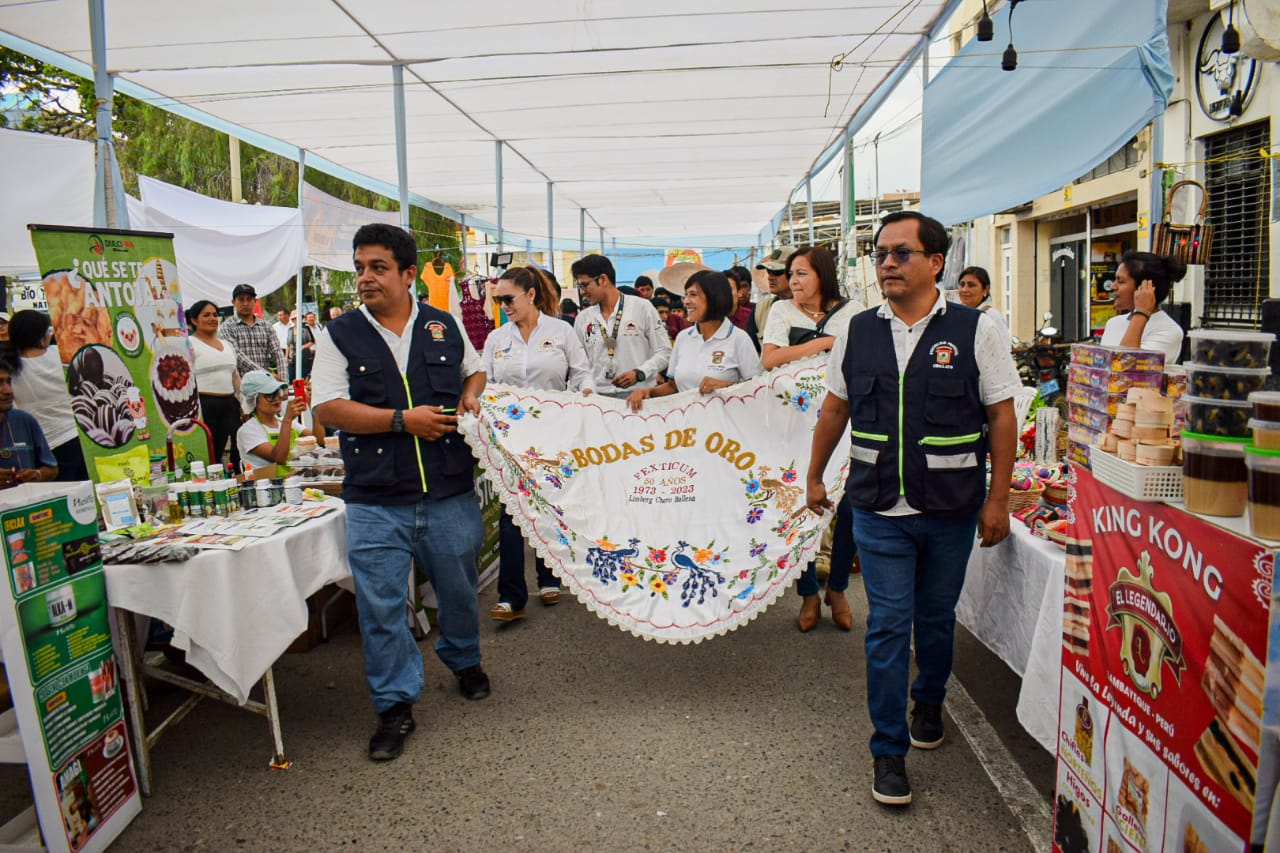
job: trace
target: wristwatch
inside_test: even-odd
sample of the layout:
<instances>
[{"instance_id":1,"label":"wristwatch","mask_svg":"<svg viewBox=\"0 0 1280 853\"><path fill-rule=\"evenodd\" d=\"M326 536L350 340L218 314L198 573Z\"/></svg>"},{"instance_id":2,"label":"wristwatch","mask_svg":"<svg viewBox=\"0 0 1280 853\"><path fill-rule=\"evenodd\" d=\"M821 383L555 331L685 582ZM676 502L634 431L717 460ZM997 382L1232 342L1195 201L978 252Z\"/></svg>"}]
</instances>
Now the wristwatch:
<instances>
[{"instance_id":1,"label":"wristwatch","mask_svg":"<svg viewBox=\"0 0 1280 853\"><path fill-rule=\"evenodd\" d=\"M647 379L646 373L642 370L637 368L634 372L637 382L643 382Z\"/></svg>"},{"instance_id":2,"label":"wristwatch","mask_svg":"<svg viewBox=\"0 0 1280 853\"><path fill-rule=\"evenodd\" d=\"M404 431L404 415L402 409L396 409L393 413L391 421L391 431L394 432L399 433Z\"/></svg>"}]
</instances>

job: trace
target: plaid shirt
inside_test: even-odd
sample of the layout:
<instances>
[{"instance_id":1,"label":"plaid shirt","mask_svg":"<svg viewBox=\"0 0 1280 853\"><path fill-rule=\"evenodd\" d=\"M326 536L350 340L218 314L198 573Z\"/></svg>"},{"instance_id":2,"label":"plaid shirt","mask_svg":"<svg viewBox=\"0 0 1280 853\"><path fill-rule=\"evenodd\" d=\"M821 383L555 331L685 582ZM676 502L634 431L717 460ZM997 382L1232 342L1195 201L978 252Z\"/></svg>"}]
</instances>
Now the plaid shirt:
<instances>
[{"instance_id":1,"label":"plaid shirt","mask_svg":"<svg viewBox=\"0 0 1280 853\"><path fill-rule=\"evenodd\" d=\"M236 350L238 371L242 376L251 370L266 370L278 376L280 375L280 356L279 341L270 324L260 319L256 320L252 325L246 323L237 315L222 325L219 333L219 337L230 342Z\"/></svg>"}]
</instances>

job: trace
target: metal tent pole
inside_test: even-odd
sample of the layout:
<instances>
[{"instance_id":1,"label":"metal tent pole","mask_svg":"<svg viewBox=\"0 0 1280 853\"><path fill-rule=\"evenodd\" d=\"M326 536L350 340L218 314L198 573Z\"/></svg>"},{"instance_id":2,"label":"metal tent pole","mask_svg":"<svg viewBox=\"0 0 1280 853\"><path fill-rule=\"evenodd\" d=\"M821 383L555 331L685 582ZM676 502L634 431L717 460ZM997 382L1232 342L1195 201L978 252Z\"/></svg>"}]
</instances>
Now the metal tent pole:
<instances>
[{"instance_id":1,"label":"metal tent pole","mask_svg":"<svg viewBox=\"0 0 1280 853\"><path fill-rule=\"evenodd\" d=\"M604 231L603 227L599 227L599 239L600 253L604 255L605 249L605 240Z\"/></svg>"},{"instance_id":2,"label":"metal tent pole","mask_svg":"<svg viewBox=\"0 0 1280 853\"><path fill-rule=\"evenodd\" d=\"M468 244L467 237L466 214L460 215L460 235L461 255L460 264L462 268L461 274L464 279L469 274L467 266L468 258Z\"/></svg>"},{"instance_id":3,"label":"metal tent pole","mask_svg":"<svg viewBox=\"0 0 1280 853\"><path fill-rule=\"evenodd\" d=\"M585 208L580 208L579 244L579 254L585 254Z\"/></svg>"},{"instance_id":4,"label":"metal tent pole","mask_svg":"<svg viewBox=\"0 0 1280 853\"><path fill-rule=\"evenodd\" d=\"M94 73L96 154L94 198L94 227L127 227L127 210L112 141L112 110L114 91L114 80L107 70L105 0L89 0L88 5L92 59Z\"/></svg>"},{"instance_id":5,"label":"metal tent pole","mask_svg":"<svg viewBox=\"0 0 1280 853\"><path fill-rule=\"evenodd\" d=\"M806 206L806 213L808 224L808 245L814 245L815 235L814 220L813 203L811 181L811 172L805 176Z\"/></svg>"},{"instance_id":6,"label":"metal tent pole","mask_svg":"<svg viewBox=\"0 0 1280 853\"><path fill-rule=\"evenodd\" d=\"M397 174L401 227L408 231L410 224L410 213L407 168L407 138L404 87L404 65L397 64L392 66Z\"/></svg>"},{"instance_id":7,"label":"metal tent pole","mask_svg":"<svg viewBox=\"0 0 1280 853\"><path fill-rule=\"evenodd\" d=\"M546 184L547 220L548 246L547 257L547 268L553 275L555 274L554 255L554 225L553 202L553 183L549 181Z\"/></svg>"},{"instance_id":8,"label":"metal tent pole","mask_svg":"<svg viewBox=\"0 0 1280 853\"><path fill-rule=\"evenodd\" d=\"M293 334L295 344L294 349L294 376L299 378L303 376L302 364L301 329L303 322L303 309L302 311L304 280L304 264L299 265L296 280L296 313ZM301 215L303 207L304 183L306 165L306 152L303 148L298 150L298 208ZM306 217L300 217L304 223Z\"/></svg>"},{"instance_id":9,"label":"metal tent pole","mask_svg":"<svg viewBox=\"0 0 1280 853\"><path fill-rule=\"evenodd\" d=\"M497 231L497 252L502 252L504 235L503 228L503 144L500 140L495 142L495 175L496 179Z\"/></svg>"}]
</instances>

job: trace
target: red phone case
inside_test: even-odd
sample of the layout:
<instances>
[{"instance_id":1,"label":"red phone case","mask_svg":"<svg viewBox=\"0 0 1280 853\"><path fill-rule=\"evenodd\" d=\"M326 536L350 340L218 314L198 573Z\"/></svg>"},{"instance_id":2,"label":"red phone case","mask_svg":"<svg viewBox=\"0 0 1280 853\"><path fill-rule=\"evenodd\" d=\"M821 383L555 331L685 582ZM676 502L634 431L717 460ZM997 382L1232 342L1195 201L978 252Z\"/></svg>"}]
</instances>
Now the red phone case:
<instances>
[{"instance_id":1,"label":"red phone case","mask_svg":"<svg viewBox=\"0 0 1280 853\"><path fill-rule=\"evenodd\" d=\"M293 388L294 396L305 404L307 401L306 384L304 379L295 379L293 382Z\"/></svg>"}]
</instances>

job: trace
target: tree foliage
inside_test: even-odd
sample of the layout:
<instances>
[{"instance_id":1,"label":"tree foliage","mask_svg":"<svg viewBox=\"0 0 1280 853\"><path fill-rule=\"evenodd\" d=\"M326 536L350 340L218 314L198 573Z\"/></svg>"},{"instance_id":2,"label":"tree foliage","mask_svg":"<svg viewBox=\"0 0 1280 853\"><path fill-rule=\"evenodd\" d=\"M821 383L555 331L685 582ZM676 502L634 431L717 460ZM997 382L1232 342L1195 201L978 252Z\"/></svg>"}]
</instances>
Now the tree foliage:
<instances>
[{"instance_id":1,"label":"tree foliage","mask_svg":"<svg viewBox=\"0 0 1280 853\"><path fill-rule=\"evenodd\" d=\"M113 133L125 191L138 196L138 176L143 175L215 198L231 200L230 143L228 135L135 98L117 93L113 99ZM0 47L0 90L11 94L18 120L11 125L23 130L86 139L94 138L94 83L10 49ZM240 184L245 203L292 207L298 204L298 163L243 142L240 147ZM307 183L349 203L383 211L398 209L398 201L315 170L307 170ZM438 246L458 252L456 226L451 219L411 206L410 227L425 250ZM354 293L354 276L350 273L329 271L327 277L338 302L341 294ZM293 305L293 282L267 299L273 305ZM10 126L1 112L0 126Z\"/></svg>"}]
</instances>

